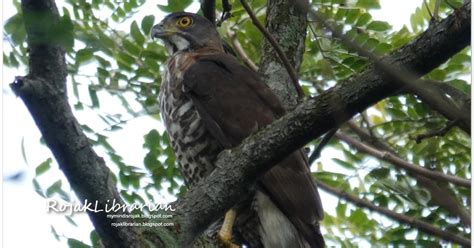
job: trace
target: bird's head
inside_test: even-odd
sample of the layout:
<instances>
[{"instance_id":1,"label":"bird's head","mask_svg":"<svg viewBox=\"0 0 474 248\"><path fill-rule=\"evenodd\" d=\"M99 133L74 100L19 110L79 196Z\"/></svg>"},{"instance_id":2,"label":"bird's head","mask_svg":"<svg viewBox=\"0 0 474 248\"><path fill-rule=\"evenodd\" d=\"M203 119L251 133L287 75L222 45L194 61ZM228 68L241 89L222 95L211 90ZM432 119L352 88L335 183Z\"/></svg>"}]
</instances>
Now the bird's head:
<instances>
[{"instance_id":1,"label":"bird's head","mask_svg":"<svg viewBox=\"0 0 474 248\"><path fill-rule=\"evenodd\" d=\"M192 13L182 12L176 12L178 13L173 13L167 16L159 23L153 27L151 32L152 38L158 38L164 41L164 43L170 55L183 50L195 50L204 47L219 49L222 49L222 45L217 31L214 25L210 21L203 17Z\"/></svg>"}]
</instances>

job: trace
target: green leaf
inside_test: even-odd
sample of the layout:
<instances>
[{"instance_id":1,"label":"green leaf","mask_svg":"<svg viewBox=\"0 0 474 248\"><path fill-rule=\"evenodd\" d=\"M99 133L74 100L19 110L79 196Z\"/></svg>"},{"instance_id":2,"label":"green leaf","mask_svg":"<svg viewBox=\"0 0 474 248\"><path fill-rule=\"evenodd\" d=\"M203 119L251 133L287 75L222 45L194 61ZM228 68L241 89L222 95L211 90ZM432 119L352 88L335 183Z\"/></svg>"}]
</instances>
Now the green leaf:
<instances>
[{"instance_id":1,"label":"green leaf","mask_svg":"<svg viewBox=\"0 0 474 248\"><path fill-rule=\"evenodd\" d=\"M363 211L361 208L357 208L359 209L354 210L349 217L348 220L349 221L353 223L357 223L358 227L359 226L369 221L368 217L367 216Z\"/></svg>"},{"instance_id":2,"label":"green leaf","mask_svg":"<svg viewBox=\"0 0 474 248\"><path fill-rule=\"evenodd\" d=\"M350 163L337 158L333 158L331 159L339 165L347 169L355 169L355 167Z\"/></svg>"},{"instance_id":3,"label":"green leaf","mask_svg":"<svg viewBox=\"0 0 474 248\"><path fill-rule=\"evenodd\" d=\"M132 7L133 7L130 2L125 2L124 6L124 10L127 12L131 12L132 11Z\"/></svg>"},{"instance_id":4,"label":"green leaf","mask_svg":"<svg viewBox=\"0 0 474 248\"><path fill-rule=\"evenodd\" d=\"M143 35L140 31L140 30L136 21L133 21L130 28L131 35L133 38L140 46L144 44L145 39Z\"/></svg>"},{"instance_id":5,"label":"green leaf","mask_svg":"<svg viewBox=\"0 0 474 248\"><path fill-rule=\"evenodd\" d=\"M382 179L387 178L390 174L390 170L387 168L378 168L374 169L367 175L375 179Z\"/></svg>"},{"instance_id":6,"label":"green leaf","mask_svg":"<svg viewBox=\"0 0 474 248\"><path fill-rule=\"evenodd\" d=\"M115 14L119 17L123 17L121 18L125 17L126 14L125 11L121 8L120 7L116 9Z\"/></svg>"},{"instance_id":7,"label":"green leaf","mask_svg":"<svg viewBox=\"0 0 474 248\"><path fill-rule=\"evenodd\" d=\"M391 25L386 22L380 21L372 21L367 27L367 29L382 32L380 31L385 31L391 28Z\"/></svg>"},{"instance_id":8,"label":"green leaf","mask_svg":"<svg viewBox=\"0 0 474 248\"><path fill-rule=\"evenodd\" d=\"M351 24L355 22L359 16L360 10L358 9L347 9L346 20L344 21L348 24Z\"/></svg>"},{"instance_id":9,"label":"green leaf","mask_svg":"<svg viewBox=\"0 0 474 248\"><path fill-rule=\"evenodd\" d=\"M61 191L62 183L62 181L60 180L58 180L49 187L48 187L46 191L46 195L47 197L51 197L53 194Z\"/></svg>"},{"instance_id":10,"label":"green leaf","mask_svg":"<svg viewBox=\"0 0 474 248\"><path fill-rule=\"evenodd\" d=\"M23 16L21 13L17 13L17 14L13 16L7 20L4 26L4 31L5 29L6 33L11 35L11 37L13 44L18 45L23 43L26 39L26 32L24 27Z\"/></svg>"},{"instance_id":11,"label":"green leaf","mask_svg":"<svg viewBox=\"0 0 474 248\"><path fill-rule=\"evenodd\" d=\"M339 202L336 208L336 213L339 218L343 218L345 217L345 213L347 208L347 204L340 202Z\"/></svg>"},{"instance_id":12,"label":"green leaf","mask_svg":"<svg viewBox=\"0 0 474 248\"><path fill-rule=\"evenodd\" d=\"M441 69L434 69L434 70L430 72L427 76L428 78L439 81L444 81L446 77L446 73Z\"/></svg>"},{"instance_id":13,"label":"green leaf","mask_svg":"<svg viewBox=\"0 0 474 248\"><path fill-rule=\"evenodd\" d=\"M46 198L45 194L43 192L42 188L36 179L34 178L32 181L36 194L37 192L41 197Z\"/></svg>"},{"instance_id":14,"label":"green leaf","mask_svg":"<svg viewBox=\"0 0 474 248\"><path fill-rule=\"evenodd\" d=\"M35 171L35 175L36 177L39 176L44 173L51 168L52 159L50 158L49 158L36 167Z\"/></svg>"},{"instance_id":15,"label":"green leaf","mask_svg":"<svg viewBox=\"0 0 474 248\"><path fill-rule=\"evenodd\" d=\"M387 43L379 43L375 48L375 52L379 55L384 55L388 53L392 50L392 45L391 45Z\"/></svg>"},{"instance_id":16,"label":"green leaf","mask_svg":"<svg viewBox=\"0 0 474 248\"><path fill-rule=\"evenodd\" d=\"M387 108L387 112L388 112L395 117L399 119L402 119L407 118L407 114L402 110L397 108Z\"/></svg>"},{"instance_id":17,"label":"green leaf","mask_svg":"<svg viewBox=\"0 0 474 248\"><path fill-rule=\"evenodd\" d=\"M466 81L458 79L456 79L448 82L449 84L458 89L464 92L465 93L469 93L470 95L471 89L471 85L466 82Z\"/></svg>"},{"instance_id":18,"label":"green leaf","mask_svg":"<svg viewBox=\"0 0 474 248\"><path fill-rule=\"evenodd\" d=\"M346 10L344 9L338 9L338 10L335 15L334 18L334 19L340 21L338 20L342 20L342 19L346 14Z\"/></svg>"},{"instance_id":19,"label":"green leaf","mask_svg":"<svg viewBox=\"0 0 474 248\"><path fill-rule=\"evenodd\" d=\"M192 0L168 0L168 4L166 5L157 5L160 10L171 13L173 12L184 11L186 7L188 7L192 2Z\"/></svg>"},{"instance_id":20,"label":"green leaf","mask_svg":"<svg viewBox=\"0 0 474 248\"><path fill-rule=\"evenodd\" d=\"M379 1L380 0L358 0L356 5L357 7L361 7L367 9L380 9L381 7Z\"/></svg>"},{"instance_id":21,"label":"green leaf","mask_svg":"<svg viewBox=\"0 0 474 248\"><path fill-rule=\"evenodd\" d=\"M59 241L60 241L60 237L55 229L52 225L50 225L51 229L51 232L56 240Z\"/></svg>"},{"instance_id":22,"label":"green leaf","mask_svg":"<svg viewBox=\"0 0 474 248\"><path fill-rule=\"evenodd\" d=\"M76 64L79 65L89 61L93 59L93 57L95 49L89 48L83 48L85 49L80 49L76 54Z\"/></svg>"},{"instance_id":23,"label":"green leaf","mask_svg":"<svg viewBox=\"0 0 474 248\"><path fill-rule=\"evenodd\" d=\"M152 153L154 152L150 152L145 155L144 162L145 168L146 168L151 171L153 171L157 168L163 165L158 161L156 154Z\"/></svg>"},{"instance_id":24,"label":"green leaf","mask_svg":"<svg viewBox=\"0 0 474 248\"><path fill-rule=\"evenodd\" d=\"M116 44L115 44L114 40L109 37L109 36L104 33L100 31L97 31L97 35L100 37L98 37L102 46L111 49L115 49Z\"/></svg>"},{"instance_id":25,"label":"green leaf","mask_svg":"<svg viewBox=\"0 0 474 248\"><path fill-rule=\"evenodd\" d=\"M361 15L358 19L355 25L355 26L359 26L358 27L366 25L372 18L370 14L366 13L365 13Z\"/></svg>"},{"instance_id":26,"label":"green leaf","mask_svg":"<svg viewBox=\"0 0 474 248\"><path fill-rule=\"evenodd\" d=\"M81 241L71 238L69 238L67 242L67 243L69 247L70 248L89 248L91 247Z\"/></svg>"},{"instance_id":27,"label":"green leaf","mask_svg":"<svg viewBox=\"0 0 474 248\"><path fill-rule=\"evenodd\" d=\"M73 49L74 45L75 38L74 37L74 25L68 14L64 14L60 19L57 26L56 26L54 34L54 39L66 49L66 51L70 51Z\"/></svg>"},{"instance_id":28,"label":"green leaf","mask_svg":"<svg viewBox=\"0 0 474 248\"><path fill-rule=\"evenodd\" d=\"M148 15L143 18L141 23L141 27L143 31L146 35L150 35L150 32L155 20L155 17L152 15Z\"/></svg>"},{"instance_id":29,"label":"green leaf","mask_svg":"<svg viewBox=\"0 0 474 248\"><path fill-rule=\"evenodd\" d=\"M132 67L135 63L135 58L131 56L124 52L120 51L119 51L116 57L117 64L118 62L120 66L125 67L120 69L131 71L133 70Z\"/></svg>"},{"instance_id":30,"label":"green leaf","mask_svg":"<svg viewBox=\"0 0 474 248\"><path fill-rule=\"evenodd\" d=\"M76 227L78 227L77 223L69 216L65 215L66 220L72 225Z\"/></svg>"},{"instance_id":31,"label":"green leaf","mask_svg":"<svg viewBox=\"0 0 474 248\"><path fill-rule=\"evenodd\" d=\"M122 43L126 51L135 56L139 57L141 52L142 47L138 46L134 43L129 41L129 40L124 39ZM133 61L133 58L132 59Z\"/></svg>"},{"instance_id":32,"label":"green leaf","mask_svg":"<svg viewBox=\"0 0 474 248\"><path fill-rule=\"evenodd\" d=\"M16 58L15 54L12 52L11 51L9 58L10 62L10 66L15 67L19 67L20 64Z\"/></svg>"},{"instance_id":33,"label":"green leaf","mask_svg":"<svg viewBox=\"0 0 474 248\"><path fill-rule=\"evenodd\" d=\"M101 245L101 243L100 238L95 230L92 230L90 234L90 239L93 247L100 247Z\"/></svg>"},{"instance_id":34,"label":"green leaf","mask_svg":"<svg viewBox=\"0 0 474 248\"><path fill-rule=\"evenodd\" d=\"M99 99L97 95L97 93L93 86L91 85L89 85L88 88L90 98L92 102L92 107L95 108L99 108L100 106Z\"/></svg>"},{"instance_id":35,"label":"green leaf","mask_svg":"<svg viewBox=\"0 0 474 248\"><path fill-rule=\"evenodd\" d=\"M144 139L145 139L144 147L149 148L147 149L154 150L161 146L160 145L161 136L157 130L155 129L154 129L149 132L149 133L145 135Z\"/></svg>"},{"instance_id":36,"label":"green leaf","mask_svg":"<svg viewBox=\"0 0 474 248\"><path fill-rule=\"evenodd\" d=\"M22 137L21 144L21 149L22 157L25 163L28 164L28 160L27 159L25 146L24 141L24 137Z\"/></svg>"}]
</instances>

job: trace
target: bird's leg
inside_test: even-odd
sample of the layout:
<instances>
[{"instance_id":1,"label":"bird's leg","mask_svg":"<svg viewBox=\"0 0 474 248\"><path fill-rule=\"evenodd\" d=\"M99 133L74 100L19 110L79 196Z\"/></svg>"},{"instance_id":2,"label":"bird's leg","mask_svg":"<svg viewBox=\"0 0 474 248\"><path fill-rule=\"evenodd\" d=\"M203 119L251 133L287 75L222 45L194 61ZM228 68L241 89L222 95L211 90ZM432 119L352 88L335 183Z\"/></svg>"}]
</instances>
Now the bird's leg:
<instances>
[{"instance_id":1,"label":"bird's leg","mask_svg":"<svg viewBox=\"0 0 474 248\"><path fill-rule=\"evenodd\" d=\"M236 210L232 209L231 209L227 212L226 212L224 220L221 228L218 234L218 239L223 247L228 248L238 248L241 247L237 245L233 243L232 242L232 230L233 226L236 216Z\"/></svg>"}]
</instances>

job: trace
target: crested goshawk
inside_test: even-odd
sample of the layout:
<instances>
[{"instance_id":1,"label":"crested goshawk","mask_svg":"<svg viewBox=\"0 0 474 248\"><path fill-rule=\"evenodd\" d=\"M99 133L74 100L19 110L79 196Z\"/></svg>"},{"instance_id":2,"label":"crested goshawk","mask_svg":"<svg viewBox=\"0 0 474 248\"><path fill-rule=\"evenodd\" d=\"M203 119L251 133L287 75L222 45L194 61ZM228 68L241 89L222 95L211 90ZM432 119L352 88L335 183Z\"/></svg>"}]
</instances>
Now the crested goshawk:
<instances>
[{"instance_id":1,"label":"crested goshawk","mask_svg":"<svg viewBox=\"0 0 474 248\"><path fill-rule=\"evenodd\" d=\"M152 37L162 39L169 53L164 72L159 97L161 112L170 140L187 187L191 188L199 181L208 176L213 169L218 154L222 151L239 145L244 139L283 115L285 111L277 97L255 72L242 65L231 55L225 53L222 42L214 25L205 18L192 13L178 12L169 15L152 29ZM324 247L324 241L320 231L319 222L324 215L319 194L311 176L306 158L301 150L297 150L267 172L258 180L254 193L248 199L244 199L226 214L226 219L236 219L232 234L221 234L220 239L231 239L233 243L250 247L284 248L289 247Z\"/></svg>"}]
</instances>

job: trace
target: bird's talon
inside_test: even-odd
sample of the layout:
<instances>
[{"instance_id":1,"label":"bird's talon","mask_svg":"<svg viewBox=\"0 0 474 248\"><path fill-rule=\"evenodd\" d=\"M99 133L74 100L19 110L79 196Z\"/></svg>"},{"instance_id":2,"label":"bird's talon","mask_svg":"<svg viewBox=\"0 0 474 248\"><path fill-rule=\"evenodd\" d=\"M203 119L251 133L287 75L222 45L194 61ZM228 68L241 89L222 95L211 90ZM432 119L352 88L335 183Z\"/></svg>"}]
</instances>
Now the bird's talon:
<instances>
[{"instance_id":1,"label":"bird's talon","mask_svg":"<svg viewBox=\"0 0 474 248\"><path fill-rule=\"evenodd\" d=\"M231 235L228 235L228 233L223 233L225 234L219 233L218 234L217 239L218 239L220 246L220 247L227 248L239 248L240 246L233 243L232 242L231 237L232 239Z\"/></svg>"}]
</instances>

